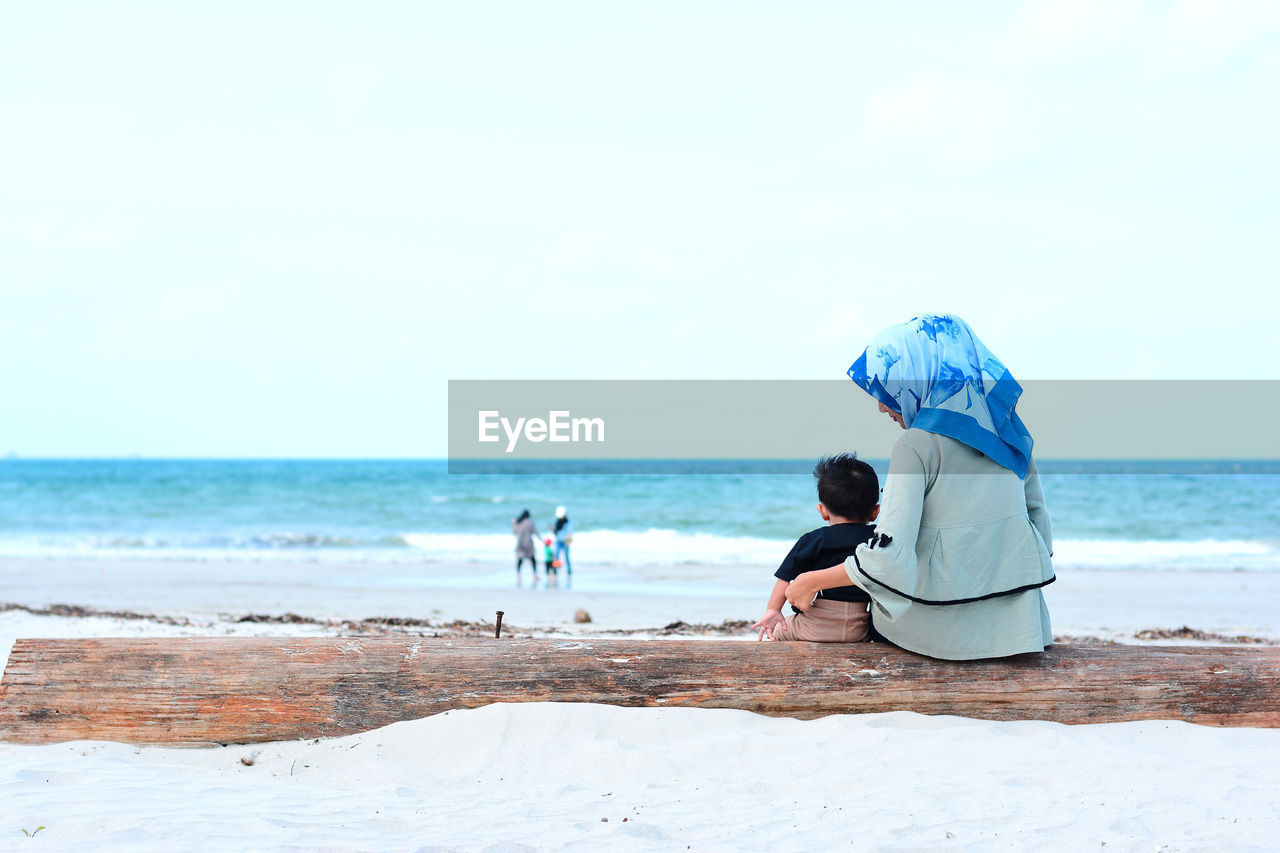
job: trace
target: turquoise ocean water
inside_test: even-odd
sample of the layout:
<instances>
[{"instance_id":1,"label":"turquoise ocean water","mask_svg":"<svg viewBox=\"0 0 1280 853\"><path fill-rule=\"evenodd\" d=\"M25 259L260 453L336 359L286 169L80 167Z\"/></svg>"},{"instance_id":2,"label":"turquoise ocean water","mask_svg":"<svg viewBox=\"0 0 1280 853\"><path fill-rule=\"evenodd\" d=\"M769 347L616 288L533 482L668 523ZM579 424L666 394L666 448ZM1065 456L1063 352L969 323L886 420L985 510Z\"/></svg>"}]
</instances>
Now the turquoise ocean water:
<instances>
[{"instance_id":1,"label":"turquoise ocean water","mask_svg":"<svg viewBox=\"0 0 1280 853\"><path fill-rule=\"evenodd\" d=\"M206 559L502 563L512 556L511 518L527 507L542 531L549 527L556 505L565 505L575 524L574 563L579 574L593 565L774 565L798 535L820 524L812 479L807 474L788 474L466 475L449 473L443 460L46 460L0 459L0 556L179 557ZM1055 531L1057 568L1280 571L1280 463L1040 463Z\"/></svg>"}]
</instances>

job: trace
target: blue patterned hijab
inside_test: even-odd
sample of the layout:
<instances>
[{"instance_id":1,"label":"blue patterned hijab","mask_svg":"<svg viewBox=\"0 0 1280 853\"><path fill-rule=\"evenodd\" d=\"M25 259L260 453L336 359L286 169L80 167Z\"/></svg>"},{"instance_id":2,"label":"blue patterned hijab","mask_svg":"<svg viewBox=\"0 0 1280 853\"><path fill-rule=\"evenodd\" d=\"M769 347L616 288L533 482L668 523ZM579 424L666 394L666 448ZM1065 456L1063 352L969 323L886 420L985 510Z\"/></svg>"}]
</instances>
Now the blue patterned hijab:
<instances>
[{"instance_id":1,"label":"blue patterned hijab","mask_svg":"<svg viewBox=\"0 0 1280 853\"><path fill-rule=\"evenodd\" d=\"M1034 442L1014 409L1023 389L1002 363L986 348L963 320L952 314L928 314L882 331L847 371L852 380L880 402L901 415L905 426L951 437L975 449L1025 479Z\"/></svg>"}]
</instances>

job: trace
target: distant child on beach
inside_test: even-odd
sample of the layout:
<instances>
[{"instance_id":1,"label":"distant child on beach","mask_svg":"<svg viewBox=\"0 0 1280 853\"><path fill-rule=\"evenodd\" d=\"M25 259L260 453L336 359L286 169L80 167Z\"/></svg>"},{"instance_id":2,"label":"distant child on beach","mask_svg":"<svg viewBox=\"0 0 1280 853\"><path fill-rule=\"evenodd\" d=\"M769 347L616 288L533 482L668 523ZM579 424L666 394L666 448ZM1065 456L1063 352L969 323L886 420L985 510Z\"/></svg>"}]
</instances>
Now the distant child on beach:
<instances>
[{"instance_id":1,"label":"distant child on beach","mask_svg":"<svg viewBox=\"0 0 1280 853\"><path fill-rule=\"evenodd\" d=\"M800 536L775 573L776 582L763 617L751 627L759 630L758 639L828 642L860 642L868 639L870 631L869 596L855 585L821 591L810 609L804 613L794 609L789 621L782 614L786 588L799 574L841 564L875 534L873 523L879 512L879 491L878 478L873 468L851 453L821 458L813 470L819 501L816 509L827 525Z\"/></svg>"},{"instance_id":2,"label":"distant child on beach","mask_svg":"<svg viewBox=\"0 0 1280 853\"><path fill-rule=\"evenodd\" d=\"M545 574L549 585L558 578L558 570L560 563L555 557L553 545L553 539L548 537L544 541Z\"/></svg>"}]
</instances>

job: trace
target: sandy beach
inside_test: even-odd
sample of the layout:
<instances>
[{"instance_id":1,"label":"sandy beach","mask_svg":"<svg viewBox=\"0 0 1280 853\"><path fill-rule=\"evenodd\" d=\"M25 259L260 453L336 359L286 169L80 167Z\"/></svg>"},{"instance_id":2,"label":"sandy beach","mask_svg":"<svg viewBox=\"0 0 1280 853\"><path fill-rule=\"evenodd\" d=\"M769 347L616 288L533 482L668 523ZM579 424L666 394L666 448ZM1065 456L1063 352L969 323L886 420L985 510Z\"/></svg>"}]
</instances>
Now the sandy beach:
<instances>
[{"instance_id":1,"label":"sandy beach","mask_svg":"<svg viewBox=\"0 0 1280 853\"><path fill-rule=\"evenodd\" d=\"M494 705L395 725L351 737L194 750L91 743L26 746L0 743L0 781L13 843L43 825L30 844L45 849L537 850L964 849L1268 850L1280 835L1280 730L1211 728L1170 721L1070 726L1041 722L1001 723L898 712L797 721L734 711L533 703ZM498 566L349 566L313 563L12 559L0 561L0 649L19 637L158 636L334 636L354 633L460 635L486 630L500 608L511 631L532 636L603 635L661 643L663 634L755 640L747 625L761 607L763 567L685 566L647 576L637 568L604 581L581 572L574 589L516 589ZM1280 577L1267 573L1069 571L1048 590L1058 636L1127 643L1280 639ZM705 582L722 584L724 596L680 594ZM572 621L579 608L592 615L590 624Z\"/></svg>"},{"instance_id":2,"label":"sandy beach","mask_svg":"<svg viewBox=\"0 0 1280 853\"><path fill-rule=\"evenodd\" d=\"M1262 109L1280 87L1280 2L749 3L125 3L8 3L0 33L0 567L0 767L0 851L724 851L1280 851L1280 417L1276 227L1280 112ZM905 645L965 659L1055 646L1046 657L946 666L903 650L761 645L754 630L778 581L829 568L866 546L864 571ZM21 744L24 726L54 737L170 737L177 719L204 748L98 741ZM845 583L839 570L801 580L793 596L816 584Z\"/></svg>"},{"instance_id":3,"label":"sandy beach","mask_svg":"<svg viewBox=\"0 0 1280 853\"><path fill-rule=\"evenodd\" d=\"M42 849L539 850L927 850L1270 850L1280 834L1278 805L1280 731L1216 729L1162 722L1067 727L1044 723L995 723L898 713L799 721L717 710L616 708L596 705L527 704L453 712L348 738L204 750L140 749L114 744L75 743L43 747L2 746L7 827L16 850L22 828L48 827L33 841Z\"/></svg>"}]
</instances>

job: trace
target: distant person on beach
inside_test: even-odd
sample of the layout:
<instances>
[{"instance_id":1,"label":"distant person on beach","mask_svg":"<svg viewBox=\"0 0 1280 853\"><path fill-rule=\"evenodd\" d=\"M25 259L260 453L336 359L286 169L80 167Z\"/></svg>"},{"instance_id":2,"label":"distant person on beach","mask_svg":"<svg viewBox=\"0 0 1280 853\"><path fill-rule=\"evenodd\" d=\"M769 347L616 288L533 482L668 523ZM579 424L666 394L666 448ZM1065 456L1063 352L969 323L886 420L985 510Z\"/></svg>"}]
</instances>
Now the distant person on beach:
<instances>
[{"instance_id":1,"label":"distant person on beach","mask_svg":"<svg viewBox=\"0 0 1280 853\"><path fill-rule=\"evenodd\" d=\"M520 583L523 562L527 559L530 564L534 584L538 581L537 566L535 559L535 540L539 535L528 509L526 509L512 522L513 532L516 537L516 569L517 583Z\"/></svg>"},{"instance_id":2,"label":"distant person on beach","mask_svg":"<svg viewBox=\"0 0 1280 853\"><path fill-rule=\"evenodd\" d=\"M570 547L573 537L573 526L571 521L568 517L564 506L558 506L555 511L556 519L554 525L555 547L555 556L562 564L566 571L566 580L571 579L572 573L570 558Z\"/></svg>"},{"instance_id":3,"label":"distant person on beach","mask_svg":"<svg viewBox=\"0 0 1280 853\"><path fill-rule=\"evenodd\" d=\"M989 658L1043 651L1053 640L1042 588L1055 579L1051 562L1052 534L1038 472L1031 456L1033 441L1014 408L1023 388L959 316L923 315L878 334L847 372L905 432L893 448L875 535L839 565L799 574L786 590L786 598L801 611L811 610L817 592L857 585L870 595L872 630L904 649L937 658L959 660Z\"/></svg>"},{"instance_id":4,"label":"distant person on beach","mask_svg":"<svg viewBox=\"0 0 1280 853\"><path fill-rule=\"evenodd\" d=\"M879 483L874 468L850 454L822 457L813 470L819 501L817 511L827 525L806 533L796 542L775 573L777 580L767 603L765 614L751 628L759 630L758 639L815 641L820 642L860 642L868 639L870 624L868 606L871 600L865 591L854 586L839 587L819 592L807 612L794 608L792 618L787 621L782 612L788 585L802 573L826 568L851 556L858 545L867 542L876 531L872 523L878 515Z\"/></svg>"},{"instance_id":5,"label":"distant person on beach","mask_svg":"<svg viewBox=\"0 0 1280 853\"><path fill-rule=\"evenodd\" d=\"M560 563L555 557L552 538L547 537L544 542L544 550L545 572L548 586L554 585L558 580L558 570Z\"/></svg>"}]
</instances>

